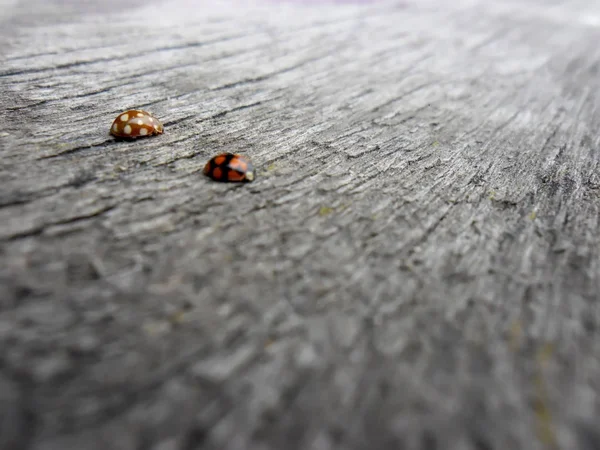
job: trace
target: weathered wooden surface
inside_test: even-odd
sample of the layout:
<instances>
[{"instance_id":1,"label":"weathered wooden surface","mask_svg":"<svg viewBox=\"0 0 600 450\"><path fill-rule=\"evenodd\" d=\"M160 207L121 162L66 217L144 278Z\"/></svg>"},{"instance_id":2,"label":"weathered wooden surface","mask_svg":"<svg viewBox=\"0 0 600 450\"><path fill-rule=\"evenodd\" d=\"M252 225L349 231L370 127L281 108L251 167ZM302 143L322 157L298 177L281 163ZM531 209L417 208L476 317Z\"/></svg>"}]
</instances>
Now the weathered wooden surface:
<instances>
[{"instance_id":1,"label":"weathered wooden surface","mask_svg":"<svg viewBox=\"0 0 600 450\"><path fill-rule=\"evenodd\" d=\"M599 449L600 340L598 336L599 244L600 5L589 2L428 1L329 3L146 1L69 2L33 0L3 2L0 14L0 203L1 274L0 357L0 448L5 449L425 449ZM248 153L259 168L256 182L240 187L209 182L199 171L210 155L224 150ZM114 116L128 108L148 108L165 122L165 135L130 143L114 141L107 133Z\"/></svg>"}]
</instances>

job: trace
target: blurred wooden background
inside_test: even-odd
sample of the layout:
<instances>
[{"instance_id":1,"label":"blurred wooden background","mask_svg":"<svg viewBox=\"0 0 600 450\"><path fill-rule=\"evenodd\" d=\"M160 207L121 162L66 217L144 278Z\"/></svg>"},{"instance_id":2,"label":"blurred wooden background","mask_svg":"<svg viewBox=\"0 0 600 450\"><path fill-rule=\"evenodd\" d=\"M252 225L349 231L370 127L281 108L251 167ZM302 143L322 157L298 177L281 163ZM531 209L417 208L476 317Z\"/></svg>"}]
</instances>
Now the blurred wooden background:
<instances>
[{"instance_id":1,"label":"blurred wooden background","mask_svg":"<svg viewBox=\"0 0 600 450\"><path fill-rule=\"evenodd\" d=\"M396 1L330 2L145 0L107 1L3 0L0 22L0 448L48 450L87 449L475 449L597 449L600 371L598 326L600 183L600 4L582 1ZM257 167L257 181L242 186L214 183L200 173L207 159L221 150L245 153ZM107 134L115 116L130 107L153 111L165 124L164 136L119 143Z\"/></svg>"}]
</instances>

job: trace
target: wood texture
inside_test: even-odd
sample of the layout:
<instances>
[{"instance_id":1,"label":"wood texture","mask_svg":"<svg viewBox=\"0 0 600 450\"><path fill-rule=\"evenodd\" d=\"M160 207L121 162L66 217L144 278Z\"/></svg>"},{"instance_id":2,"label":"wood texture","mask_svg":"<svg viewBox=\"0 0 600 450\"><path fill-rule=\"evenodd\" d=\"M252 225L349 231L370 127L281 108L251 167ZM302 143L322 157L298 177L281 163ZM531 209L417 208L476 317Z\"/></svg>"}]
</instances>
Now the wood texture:
<instances>
[{"instance_id":1,"label":"wood texture","mask_svg":"<svg viewBox=\"0 0 600 450\"><path fill-rule=\"evenodd\" d=\"M600 180L600 5L583 1L264 2L15 0L2 2L0 14L0 279L0 448L45 450L96 449L426 449L599 449L600 340L598 335ZM242 186L210 182L200 171L209 157L225 150L249 155L257 168L257 181ZM131 107L150 110L164 121L165 135L119 143L107 134L116 114Z\"/></svg>"}]
</instances>

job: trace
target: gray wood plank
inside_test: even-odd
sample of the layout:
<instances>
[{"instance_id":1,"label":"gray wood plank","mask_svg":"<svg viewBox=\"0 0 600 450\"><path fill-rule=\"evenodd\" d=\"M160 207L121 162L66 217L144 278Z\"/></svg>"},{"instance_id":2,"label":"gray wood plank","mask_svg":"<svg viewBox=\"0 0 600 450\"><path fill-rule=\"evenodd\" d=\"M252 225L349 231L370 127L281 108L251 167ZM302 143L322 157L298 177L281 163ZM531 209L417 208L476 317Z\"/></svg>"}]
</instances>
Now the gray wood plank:
<instances>
[{"instance_id":1,"label":"gray wood plank","mask_svg":"<svg viewBox=\"0 0 600 450\"><path fill-rule=\"evenodd\" d=\"M13 449L455 449L600 449L598 424L600 364L599 315L600 123L600 5L583 1L501 1L227 2L172 0L106 2L0 1L0 306L0 448ZM246 153L257 167L257 181L240 186L212 182L200 173L206 161L221 150ZM165 123L165 135L129 142L117 141L107 134L114 117L131 107L151 110Z\"/></svg>"}]
</instances>

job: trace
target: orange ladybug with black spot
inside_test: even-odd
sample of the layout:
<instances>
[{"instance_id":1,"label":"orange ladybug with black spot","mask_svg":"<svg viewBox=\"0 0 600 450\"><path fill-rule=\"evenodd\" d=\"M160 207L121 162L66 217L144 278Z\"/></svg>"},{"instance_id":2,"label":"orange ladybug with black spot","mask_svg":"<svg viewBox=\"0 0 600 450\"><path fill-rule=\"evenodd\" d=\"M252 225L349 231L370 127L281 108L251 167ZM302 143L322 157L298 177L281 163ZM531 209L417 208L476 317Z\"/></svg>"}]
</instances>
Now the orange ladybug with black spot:
<instances>
[{"instance_id":1,"label":"orange ladybug with black spot","mask_svg":"<svg viewBox=\"0 0 600 450\"><path fill-rule=\"evenodd\" d=\"M254 180L255 176L254 168L250 160L246 157L238 154L227 153L223 153L213 157L208 161L203 170L204 174L216 181L229 182L250 182Z\"/></svg>"}]
</instances>

